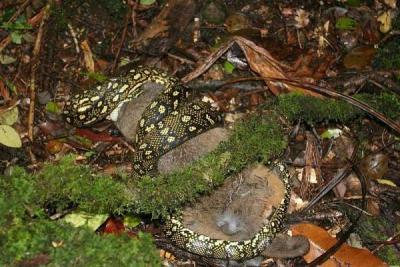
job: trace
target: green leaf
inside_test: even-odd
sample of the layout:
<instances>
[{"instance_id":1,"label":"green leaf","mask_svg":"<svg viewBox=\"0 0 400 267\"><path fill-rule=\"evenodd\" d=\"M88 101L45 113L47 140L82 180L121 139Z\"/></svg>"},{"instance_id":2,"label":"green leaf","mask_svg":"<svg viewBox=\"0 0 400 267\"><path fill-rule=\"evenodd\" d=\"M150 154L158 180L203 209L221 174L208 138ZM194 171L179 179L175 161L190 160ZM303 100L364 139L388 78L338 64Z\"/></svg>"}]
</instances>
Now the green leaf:
<instances>
[{"instance_id":1,"label":"green leaf","mask_svg":"<svg viewBox=\"0 0 400 267\"><path fill-rule=\"evenodd\" d=\"M128 228L133 228L139 225L141 221L140 218L132 216L127 216L125 217L124 218L124 226Z\"/></svg>"},{"instance_id":2,"label":"green leaf","mask_svg":"<svg viewBox=\"0 0 400 267\"><path fill-rule=\"evenodd\" d=\"M91 79L93 79L99 82L103 82L107 80L108 78L104 74L97 72L85 72L84 75L85 75Z\"/></svg>"},{"instance_id":3,"label":"green leaf","mask_svg":"<svg viewBox=\"0 0 400 267\"><path fill-rule=\"evenodd\" d=\"M388 185L393 187L397 187L397 186L393 181L385 179L377 179L376 181L381 184Z\"/></svg>"},{"instance_id":4,"label":"green leaf","mask_svg":"<svg viewBox=\"0 0 400 267\"><path fill-rule=\"evenodd\" d=\"M68 223L69 223L75 227L80 227L85 226L89 227L93 231L97 230L100 225L108 218L108 214L91 214L83 212L78 212L74 213L68 214L62 220Z\"/></svg>"},{"instance_id":5,"label":"green leaf","mask_svg":"<svg viewBox=\"0 0 400 267\"><path fill-rule=\"evenodd\" d=\"M4 29L12 31L19 30L27 30L32 29L32 27L27 21L25 17L26 16L21 16L13 23L9 22L3 23L0 25L0 28L4 28Z\"/></svg>"},{"instance_id":6,"label":"green leaf","mask_svg":"<svg viewBox=\"0 0 400 267\"><path fill-rule=\"evenodd\" d=\"M60 109L57 104L58 103L52 102L54 101L49 101L46 105L46 111L50 113L58 114L60 113Z\"/></svg>"},{"instance_id":7,"label":"green leaf","mask_svg":"<svg viewBox=\"0 0 400 267\"><path fill-rule=\"evenodd\" d=\"M0 125L13 125L18 119L19 112L17 107L12 108L12 109L5 112L1 114L0 115Z\"/></svg>"},{"instance_id":8,"label":"green leaf","mask_svg":"<svg viewBox=\"0 0 400 267\"><path fill-rule=\"evenodd\" d=\"M6 79L4 80L6 85L9 89L10 90L14 93L16 94L17 92L16 86L11 82L8 80ZM4 79L1 77L0 75L0 79Z\"/></svg>"},{"instance_id":9,"label":"green leaf","mask_svg":"<svg viewBox=\"0 0 400 267\"><path fill-rule=\"evenodd\" d=\"M140 4L143 5L150 5L155 3L157 1L155 0L140 0Z\"/></svg>"},{"instance_id":10,"label":"green leaf","mask_svg":"<svg viewBox=\"0 0 400 267\"><path fill-rule=\"evenodd\" d=\"M22 42L22 35L21 33L17 31L13 31L10 36L11 37L11 41L16 44L21 44Z\"/></svg>"},{"instance_id":11,"label":"green leaf","mask_svg":"<svg viewBox=\"0 0 400 267\"><path fill-rule=\"evenodd\" d=\"M357 22L353 19L346 17L341 17L336 21L336 25L334 26L338 29L343 30L352 30L356 28L357 24Z\"/></svg>"},{"instance_id":12,"label":"green leaf","mask_svg":"<svg viewBox=\"0 0 400 267\"><path fill-rule=\"evenodd\" d=\"M90 158L95 155L98 154L94 151L88 151L84 153L84 155L86 158Z\"/></svg>"},{"instance_id":13,"label":"green leaf","mask_svg":"<svg viewBox=\"0 0 400 267\"><path fill-rule=\"evenodd\" d=\"M224 71L229 74L231 74L235 68L235 66L231 63L229 61L225 61L224 64Z\"/></svg>"},{"instance_id":14,"label":"green leaf","mask_svg":"<svg viewBox=\"0 0 400 267\"><path fill-rule=\"evenodd\" d=\"M337 128L335 129L329 129L324 132L321 134L321 138L326 139L331 139L331 138L335 139L339 137L342 133L342 130Z\"/></svg>"},{"instance_id":15,"label":"green leaf","mask_svg":"<svg viewBox=\"0 0 400 267\"><path fill-rule=\"evenodd\" d=\"M15 129L8 125L0 125L0 143L4 145L9 147L18 148L22 146L22 143L19 134L17 133Z\"/></svg>"}]
</instances>

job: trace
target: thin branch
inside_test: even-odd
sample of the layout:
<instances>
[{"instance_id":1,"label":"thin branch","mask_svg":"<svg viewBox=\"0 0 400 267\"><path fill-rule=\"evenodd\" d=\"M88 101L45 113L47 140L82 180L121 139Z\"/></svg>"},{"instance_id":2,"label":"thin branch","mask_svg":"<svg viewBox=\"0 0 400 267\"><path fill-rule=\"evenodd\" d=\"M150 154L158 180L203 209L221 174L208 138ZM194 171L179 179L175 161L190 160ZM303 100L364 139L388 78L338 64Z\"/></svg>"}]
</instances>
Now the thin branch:
<instances>
[{"instance_id":1,"label":"thin branch","mask_svg":"<svg viewBox=\"0 0 400 267\"><path fill-rule=\"evenodd\" d=\"M28 137L32 142L34 139L33 129L34 121L34 116L36 97L36 89L35 85L36 81L36 71L38 66L39 60L39 55L42 41L44 24L48 17L50 12L50 1L44 9L43 19L41 21L36 39L33 51L33 58L32 62L33 62L31 69L30 90L30 100L28 120Z\"/></svg>"},{"instance_id":2,"label":"thin branch","mask_svg":"<svg viewBox=\"0 0 400 267\"><path fill-rule=\"evenodd\" d=\"M113 64L112 68L112 72L114 72L117 66L120 55L121 50L123 46L124 42L126 38L128 25L129 23L129 18L130 16L128 11L125 17L124 28L122 34L122 35L118 48Z\"/></svg>"},{"instance_id":3,"label":"thin branch","mask_svg":"<svg viewBox=\"0 0 400 267\"><path fill-rule=\"evenodd\" d=\"M295 86L302 89L309 91L315 92L321 95L328 96L335 99L340 99L345 101L355 106L371 115L384 123L399 134L400 134L400 124L389 118L388 118L383 114L370 107L369 105L352 97L339 92L333 91L329 89L309 83L284 78L264 77L251 77L247 78L242 78L235 80L235 79L230 81L225 84L226 85L239 81L260 80L265 80L271 82L281 83L283 84Z\"/></svg>"}]
</instances>

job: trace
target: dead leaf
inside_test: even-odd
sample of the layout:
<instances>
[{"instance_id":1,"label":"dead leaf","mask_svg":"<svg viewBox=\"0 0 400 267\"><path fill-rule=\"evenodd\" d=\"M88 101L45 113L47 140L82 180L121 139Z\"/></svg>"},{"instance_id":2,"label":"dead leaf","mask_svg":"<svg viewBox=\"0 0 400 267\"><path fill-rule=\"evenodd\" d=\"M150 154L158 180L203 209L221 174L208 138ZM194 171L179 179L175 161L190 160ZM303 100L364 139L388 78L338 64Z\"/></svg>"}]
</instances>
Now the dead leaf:
<instances>
[{"instance_id":1,"label":"dead leaf","mask_svg":"<svg viewBox=\"0 0 400 267\"><path fill-rule=\"evenodd\" d=\"M304 28L309 24L310 21L309 17L310 15L311 14L303 9L299 9L297 10L296 11L295 20L296 22L295 27L299 29Z\"/></svg>"},{"instance_id":2,"label":"dead leaf","mask_svg":"<svg viewBox=\"0 0 400 267\"><path fill-rule=\"evenodd\" d=\"M380 28L379 28L382 33L386 33L390 31L392 28L392 20L394 15L393 14L392 10L390 10L383 12L377 19L377 21L381 23Z\"/></svg>"},{"instance_id":3,"label":"dead leaf","mask_svg":"<svg viewBox=\"0 0 400 267\"><path fill-rule=\"evenodd\" d=\"M344 57L343 62L344 66L348 69L362 69L371 65L372 60L376 52L376 51L373 47L365 46L363 47L357 47L353 49Z\"/></svg>"},{"instance_id":4,"label":"dead leaf","mask_svg":"<svg viewBox=\"0 0 400 267\"><path fill-rule=\"evenodd\" d=\"M86 68L89 72L93 72L95 71L94 66L95 66L93 58L93 55L88 42L87 40L83 40L85 41L81 42L81 45L80 45L83 51L84 55L84 60Z\"/></svg>"},{"instance_id":5,"label":"dead leaf","mask_svg":"<svg viewBox=\"0 0 400 267\"><path fill-rule=\"evenodd\" d=\"M79 128L78 130L77 128L75 134L88 139L94 142L117 142L121 139L120 138L112 136L108 134L102 133L96 133L88 129L83 129Z\"/></svg>"},{"instance_id":6,"label":"dead leaf","mask_svg":"<svg viewBox=\"0 0 400 267\"><path fill-rule=\"evenodd\" d=\"M57 140L50 140L46 145L46 149L49 153L54 155L55 154L59 153L62 149L63 147L63 143Z\"/></svg>"},{"instance_id":7,"label":"dead leaf","mask_svg":"<svg viewBox=\"0 0 400 267\"><path fill-rule=\"evenodd\" d=\"M102 233L114 234L117 235L122 233L125 231L125 227L122 220L117 218L109 217L111 218L108 218L105 224L98 230Z\"/></svg>"},{"instance_id":8,"label":"dead leaf","mask_svg":"<svg viewBox=\"0 0 400 267\"><path fill-rule=\"evenodd\" d=\"M6 103L7 102L11 100L10 93L7 87L3 81L4 80L0 79L0 97L1 95L4 99Z\"/></svg>"},{"instance_id":9,"label":"dead leaf","mask_svg":"<svg viewBox=\"0 0 400 267\"><path fill-rule=\"evenodd\" d=\"M96 59L95 64L95 69L97 72L101 72L101 73L105 71L107 68L108 67L110 66L110 62L107 61L102 59Z\"/></svg>"},{"instance_id":10,"label":"dead leaf","mask_svg":"<svg viewBox=\"0 0 400 267\"><path fill-rule=\"evenodd\" d=\"M263 100L261 95L257 93L254 93L250 95L250 99L249 104L250 107L255 107L257 106L263 102Z\"/></svg>"},{"instance_id":11,"label":"dead leaf","mask_svg":"<svg viewBox=\"0 0 400 267\"><path fill-rule=\"evenodd\" d=\"M263 78L264 78L266 83L273 94L277 95L288 92L301 92L306 95L311 95L321 97L321 95L301 88L300 87L288 84L284 84L280 82L272 82L268 80L272 78L279 79L288 79L286 73L292 70L292 68L280 62L271 56L271 54L265 49L257 45L253 42L242 37L236 36L232 38L233 39L220 47L220 49L211 54L205 61L205 62L194 71L187 75L182 80L184 83L194 79L202 74L208 69L235 43L241 48L245 55L251 69Z\"/></svg>"},{"instance_id":12,"label":"dead leaf","mask_svg":"<svg viewBox=\"0 0 400 267\"><path fill-rule=\"evenodd\" d=\"M372 266L377 267L389 266L366 249L353 248L345 243L340 248L340 249L325 262L318 266L327 267L347 266L356 267ZM307 237L310 242L310 251L303 257L308 263L312 261L322 254L335 244L337 240L329 235L327 231L318 226L310 224L299 224L291 226L291 229L294 235L302 235Z\"/></svg>"},{"instance_id":13,"label":"dead leaf","mask_svg":"<svg viewBox=\"0 0 400 267\"><path fill-rule=\"evenodd\" d=\"M384 0L385 4L394 9L396 8L396 4L397 0Z\"/></svg>"},{"instance_id":14,"label":"dead leaf","mask_svg":"<svg viewBox=\"0 0 400 267\"><path fill-rule=\"evenodd\" d=\"M362 159L360 163L360 169L365 176L369 179L377 180L378 179L382 179L387 172L388 172L389 167L389 156L385 154L381 153L377 153L379 154L372 154Z\"/></svg>"}]
</instances>

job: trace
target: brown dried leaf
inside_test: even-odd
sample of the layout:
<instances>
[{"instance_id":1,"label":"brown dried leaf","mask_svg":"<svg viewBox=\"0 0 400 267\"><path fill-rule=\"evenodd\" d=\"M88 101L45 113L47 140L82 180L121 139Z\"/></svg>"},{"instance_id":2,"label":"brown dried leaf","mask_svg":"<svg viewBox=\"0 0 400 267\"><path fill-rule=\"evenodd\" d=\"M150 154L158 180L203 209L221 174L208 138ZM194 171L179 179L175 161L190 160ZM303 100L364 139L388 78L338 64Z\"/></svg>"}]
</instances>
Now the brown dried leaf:
<instances>
[{"instance_id":1,"label":"brown dried leaf","mask_svg":"<svg viewBox=\"0 0 400 267\"><path fill-rule=\"evenodd\" d=\"M54 154L58 153L62 150L63 146L63 143L57 140L50 140L46 145L46 149L50 154Z\"/></svg>"},{"instance_id":2,"label":"brown dried leaf","mask_svg":"<svg viewBox=\"0 0 400 267\"><path fill-rule=\"evenodd\" d=\"M111 234L118 235L124 232L125 231L125 227L122 220L118 218L110 217L102 227L100 227L99 231L102 233L106 233Z\"/></svg>"},{"instance_id":3,"label":"brown dried leaf","mask_svg":"<svg viewBox=\"0 0 400 267\"><path fill-rule=\"evenodd\" d=\"M389 266L366 249L353 248L345 243L340 248L340 249L325 262L319 266L325 267L348 266L356 267L371 266L378 267ZM322 254L337 242L336 238L331 237L327 231L320 227L310 224L298 224L292 226L291 229L294 235L302 235L307 237L310 242L310 251L303 258L309 263Z\"/></svg>"},{"instance_id":4,"label":"brown dried leaf","mask_svg":"<svg viewBox=\"0 0 400 267\"><path fill-rule=\"evenodd\" d=\"M344 66L348 69L362 69L366 67L371 65L372 60L376 52L376 50L372 47L364 46L366 47L358 47L351 50L344 58L343 62Z\"/></svg>"},{"instance_id":5,"label":"brown dried leaf","mask_svg":"<svg viewBox=\"0 0 400 267\"><path fill-rule=\"evenodd\" d=\"M0 79L0 97L1 95L4 99L6 103L7 102L11 100L10 94L9 91L5 85L2 79Z\"/></svg>"},{"instance_id":6,"label":"brown dried leaf","mask_svg":"<svg viewBox=\"0 0 400 267\"><path fill-rule=\"evenodd\" d=\"M80 45L83 51L84 55L84 60L86 68L89 72L94 72L95 70L94 66L95 66L93 58L93 54L92 53L89 45L88 40L83 40L85 41L81 42L81 45Z\"/></svg>"},{"instance_id":7,"label":"brown dried leaf","mask_svg":"<svg viewBox=\"0 0 400 267\"><path fill-rule=\"evenodd\" d=\"M380 153L378 154L372 154L368 156L363 159L362 160L360 164L360 169L367 178L376 180L378 179L382 179L385 174L387 173L388 169L389 160L389 156L385 154Z\"/></svg>"},{"instance_id":8,"label":"brown dried leaf","mask_svg":"<svg viewBox=\"0 0 400 267\"><path fill-rule=\"evenodd\" d=\"M83 137L84 137L94 142L117 142L121 139L120 138L112 136L106 133L97 133L88 129L77 128L75 133L80 136Z\"/></svg>"}]
</instances>

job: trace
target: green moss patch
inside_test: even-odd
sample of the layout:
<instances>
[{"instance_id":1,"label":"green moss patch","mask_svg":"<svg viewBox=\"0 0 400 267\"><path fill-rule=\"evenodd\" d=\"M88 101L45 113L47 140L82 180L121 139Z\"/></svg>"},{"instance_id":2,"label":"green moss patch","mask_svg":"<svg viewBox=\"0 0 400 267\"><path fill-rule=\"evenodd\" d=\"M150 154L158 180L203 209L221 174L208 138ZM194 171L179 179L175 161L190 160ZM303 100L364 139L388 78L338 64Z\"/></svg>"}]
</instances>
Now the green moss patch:
<instances>
[{"instance_id":1,"label":"green moss patch","mask_svg":"<svg viewBox=\"0 0 400 267\"><path fill-rule=\"evenodd\" d=\"M106 266L114 264L118 266L160 266L160 260L150 235L141 233L134 239L124 235L118 236L109 235L101 236L94 233L86 227L75 228L67 224L59 222L52 222L45 218L42 207L44 196L47 196L42 183L47 180L51 167L47 166L41 176L30 175L20 168L14 169L12 175L7 177L0 177L0 215L0 225L0 266L35 266L41 265L54 266ZM100 202L94 200L93 205L101 204L105 205L106 200L101 198ZM71 156L63 160L63 164L70 162ZM59 176L55 176L52 180L64 180ZM48 191L52 189L58 190L57 186L52 188L50 183ZM89 203L88 197L82 203ZM79 169L71 168L74 173ZM86 172L85 168L78 168L84 172ZM29 261L37 264L29 265ZM72 195L79 196L80 194L72 193ZM103 178L109 186L107 179ZM90 208L94 211L94 205ZM112 190L116 189L111 185ZM78 176L82 180L86 179Z\"/></svg>"},{"instance_id":2,"label":"green moss patch","mask_svg":"<svg viewBox=\"0 0 400 267\"><path fill-rule=\"evenodd\" d=\"M3 255L0 260L3 266L14 266L22 261L33 260L39 256L45 255L47 266L109 266L113 265L118 266L160 266L160 259L150 236L151 235L140 233L136 239L132 239L126 235L120 236L107 235L103 236L98 235L85 228L74 228L68 225L44 220L35 220L35 222L26 222L23 224L15 225L8 229L7 235L1 237L3 247L1 253Z\"/></svg>"},{"instance_id":3,"label":"green moss patch","mask_svg":"<svg viewBox=\"0 0 400 267\"><path fill-rule=\"evenodd\" d=\"M363 218L359 220L359 227L357 228L357 232L364 241L366 241L365 246L372 250L378 246L372 242L375 241L382 241L387 240L390 236L387 235L388 229L393 229L393 232L398 232L400 229L400 224L395 225L391 224L384 216L378 217L372 217L363 215ZM390 265L397 265L400 263L398 251L392 246L383 246L377 253L378 256L383 259Z\"/></svg>"},{"instance_id":4,"label":"green moss patch","mask_svg":"<svg viewBox=\"0 0 400 267\"><path fill-rule=\"evenodd\" d=\"M390 41L383 46L378 49L378 52L374 60L374 67L387 70L400 69L400 39L399 37L395 37L392 41ZM400 21L399 19L397 23L400 25Z\"/></svg>"},{"instance_id":5,"label":"green moss patch","mask_svg":"<svg viewBox=\"0 0 400 267\"><path fill-rule=\"evenodd\" d=\"M342 100L322 99L309 96L306 96L295 93L288 94L279 96L277 106L280 111L292 122L300 119L310 123L316 123L325 121L348 122L360 117L366 116L366 113L358 108ZM378 95L364 94L358 94L353 97L368 104L372 107L383 113L387 117L394 119L400 117L400 99L397 95L390 93L382 93Z\"/></svg>"}]
</instances>

